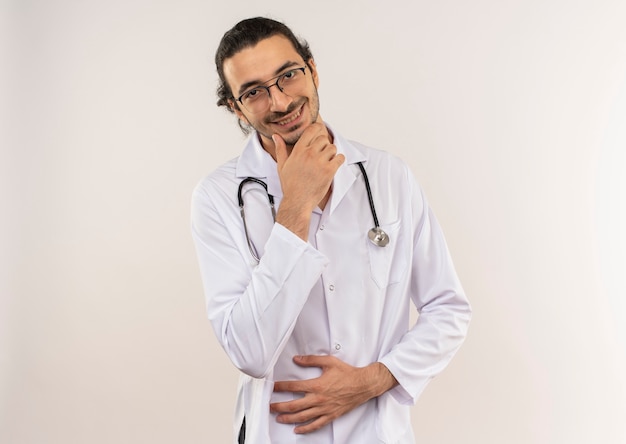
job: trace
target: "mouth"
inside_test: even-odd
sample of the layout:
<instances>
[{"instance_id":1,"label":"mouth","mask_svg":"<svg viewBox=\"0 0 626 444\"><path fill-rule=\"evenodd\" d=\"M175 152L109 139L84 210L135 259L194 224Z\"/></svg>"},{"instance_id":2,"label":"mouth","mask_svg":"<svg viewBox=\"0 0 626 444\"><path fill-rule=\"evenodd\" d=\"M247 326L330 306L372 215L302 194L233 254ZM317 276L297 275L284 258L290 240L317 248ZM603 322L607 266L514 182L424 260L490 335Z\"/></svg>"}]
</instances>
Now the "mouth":
<instances>
[{"instance_id":1,"label":"mouth","mask_svg":"<svg viewBox=\"0 0 626 444\"><path fill-rule=\"evenodd\" d=\"M273 121L272 123L284 129L285 129L298 123L302 115L304 104L297 109L282 119Z\"/></svg>"}]
</instances>

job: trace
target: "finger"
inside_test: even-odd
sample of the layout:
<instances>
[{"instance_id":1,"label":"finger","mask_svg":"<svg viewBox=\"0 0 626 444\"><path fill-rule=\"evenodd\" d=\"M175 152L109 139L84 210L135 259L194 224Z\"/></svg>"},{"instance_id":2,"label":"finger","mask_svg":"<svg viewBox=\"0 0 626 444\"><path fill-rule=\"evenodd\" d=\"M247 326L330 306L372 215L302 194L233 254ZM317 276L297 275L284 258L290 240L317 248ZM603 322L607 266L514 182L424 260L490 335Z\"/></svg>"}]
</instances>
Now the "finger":
<instances>
[{"instance_id":1,"label":"finger","mask_svg":"<svg viewBox=\"0 0 626 444\"><path fill-rule=\"evenodd\" d=\"M317 420L322 414L321 410L317 408L311 408L296 413L290 414L281 414L276 417L276 421L282 424L305 424L311 421Z\"/></svg>"},{"instance_id":2,"label":"finger","mask_svg":"<svg viewBox=\"0 0 626 444\"><path fill-rule=\"evenodd\" d=\"M336 163L337 168L345 162L345 156L342 154L336 154L334 158L331 159L332 161Z\"/></svg>"},{"instance_id":3,"label":"finger","mask_svg":"<svg viewBox=\"0 0 626 444\"><path fill-rule=\"evenodd\" d=\"M298 365L304 367L318 367L322 368L328 366L333 362L335 358L331 356L327 355L297 355L299 356L294 356L293 361Z\"/></svg>"},{"instance_id":4,"label":"finger","mask_svg":"<svg viewBox=\"0 0 626 444\"><path fill-rule=\"evenodd\" d=\"M337 147L333 144L328 143L330 144L325 145L321 150L323 154L329 161L334 159L334 158L337 154Z\"/></svg>"},{"instance_id":5,"label":"finger","mask_svg":"<svg viewBox=\"0 0 626 444\"><path fill-rule=\"evenodd\" d=\"M326 133L321 133L312 138L309 143L309 148L314 149L318 151L323 151L336 146L331 142L331 141Z\"/></svg>"},{"instance_id":6,"label":"finger","mask_svg":"<svg viewBox=\"0 0 626 444\"><path fill-rule=\"evenodd\" d=\"M301 381L279 381L274 383L274 392L293 392L304 393L308 391L309 387L307 380Z\"/></svg>"},{"instance_id":7,"label":"finger","mask_svg":"<svg viewBox=\"0 0 626 444\"><path fill-rule=\"evenodd\" d=\"M277 134L272 135L272 139L274 143L275 148L275 152L278 168L281 169L285 161L287 160L288 156L286 144L283 138Z\"/></svg>"},{"instance_id":8,"label":"finger","mask_svg":"<svg viewBox=\"0 0 626 444\"><path fill-rule=\"evenodd\" d=\"M270 404L270 411L274 413L294 413L302 411L309 409L315 405L314 401L305 396L305 397L300 398L288 401L274 403Z\"/></svg>"},{"instance_id":9,"label":"finger","mask_svg":"<svg viewBox=\"0 0 626 444\"><path fill-rule=\"evenodd\" d=\"M332 419L326 416L321 416L316 419L306 424L297 426L293 429L296 434L304 434L313 432L323 427L332 421Z\"/></svg>"}]
</instances>

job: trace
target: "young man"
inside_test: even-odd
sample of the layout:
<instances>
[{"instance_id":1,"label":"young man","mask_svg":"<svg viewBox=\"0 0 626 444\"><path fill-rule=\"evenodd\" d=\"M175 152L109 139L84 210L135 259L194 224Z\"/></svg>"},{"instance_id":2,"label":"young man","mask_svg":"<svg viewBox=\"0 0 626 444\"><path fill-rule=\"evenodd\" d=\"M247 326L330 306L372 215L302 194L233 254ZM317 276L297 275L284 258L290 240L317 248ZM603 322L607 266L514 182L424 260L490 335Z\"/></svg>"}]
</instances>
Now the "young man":
<instances>
[{"instance_id":1,"label":"young man","mask_svg":"<svg viewBox=\"0 0 626 444\"><path fill-rule=\"evenodd\" d=\"M447 365L465 337L471 311L452 264L443 235L408 167L397 158L346 139L322 120L319 111L317 67L307 44L299 41L284 24L268 19L254 18L240 22L224 35L215 56L221 83L218 103L235 113L243 130L253 130L240 157L226 164L204 179L194 191L192 205L192 232L197 249L206 297L208 316L224 350L241 374L235 421L235 437L245 443L414 443L409 411L429 381ZM409 310L412 302L420 313L417 323L409 327Z\"/></svg>"}]
</instances>

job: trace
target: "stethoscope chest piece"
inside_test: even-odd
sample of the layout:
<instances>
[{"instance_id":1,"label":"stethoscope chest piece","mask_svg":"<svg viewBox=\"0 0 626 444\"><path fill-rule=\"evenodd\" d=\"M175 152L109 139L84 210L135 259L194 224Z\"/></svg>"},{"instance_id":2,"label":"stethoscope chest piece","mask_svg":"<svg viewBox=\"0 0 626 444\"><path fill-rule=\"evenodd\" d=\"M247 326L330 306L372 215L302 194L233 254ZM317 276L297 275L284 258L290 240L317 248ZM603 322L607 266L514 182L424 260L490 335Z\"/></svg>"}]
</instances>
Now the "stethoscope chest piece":
<instances>
[{"instance_id":1,"label":"stethoscope chest piece","mask_svg":"<svg viewBox=\"0 0 626 444\"><path fill-rule=\"evenodd\" d=\"M389 238L387 234L379 227L375 227L368 231L368 237L371 242L375 245L381 247L385 247L389 242Z\"/></svg>"},{"instance_id":2,"label":"stethoscope chest piece","mask_svg":"<svg viewBox=\"0 0 626 444\"><path fill-rule=\"evenodd\" d=\"M375 226L368 231L368 237L371 242L375 245L379 247L385 247L389 242L389 236L380 228L379 223L376 212L368 177L362 162L356 162L361 171L365 185L368 197L370 209L371 211Z\"/></svg>"}]
</instances>

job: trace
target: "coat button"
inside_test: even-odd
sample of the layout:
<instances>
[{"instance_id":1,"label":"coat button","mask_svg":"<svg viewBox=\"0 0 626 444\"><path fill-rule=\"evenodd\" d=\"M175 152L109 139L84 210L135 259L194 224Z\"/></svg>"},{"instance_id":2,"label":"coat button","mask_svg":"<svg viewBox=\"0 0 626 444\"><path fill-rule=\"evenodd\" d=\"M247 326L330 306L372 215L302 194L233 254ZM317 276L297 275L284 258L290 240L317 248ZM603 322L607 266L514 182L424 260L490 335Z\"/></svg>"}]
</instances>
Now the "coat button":
<instances>
[{"instance_id":1,"label":"coat button","mask_svg":"<svg viewBox=\"0 0 626 444\"><path fill-rule=\"evenodd\" d=\"M334 291L334 287L335 288L333 284L331 284L330 286L329 284L329 289L330 291Z\"/></svg>"},{"instance_id":2,"label":"coat button","mask_svg":"<svg viewBox=\"0 0 626 444\"><path fill-rule=\"evenodd\" d=\"M341 344L337 343L335 343L335 347L334 345L335 350L339 351L341 348Z\"/></svg>"}]
</instances>

